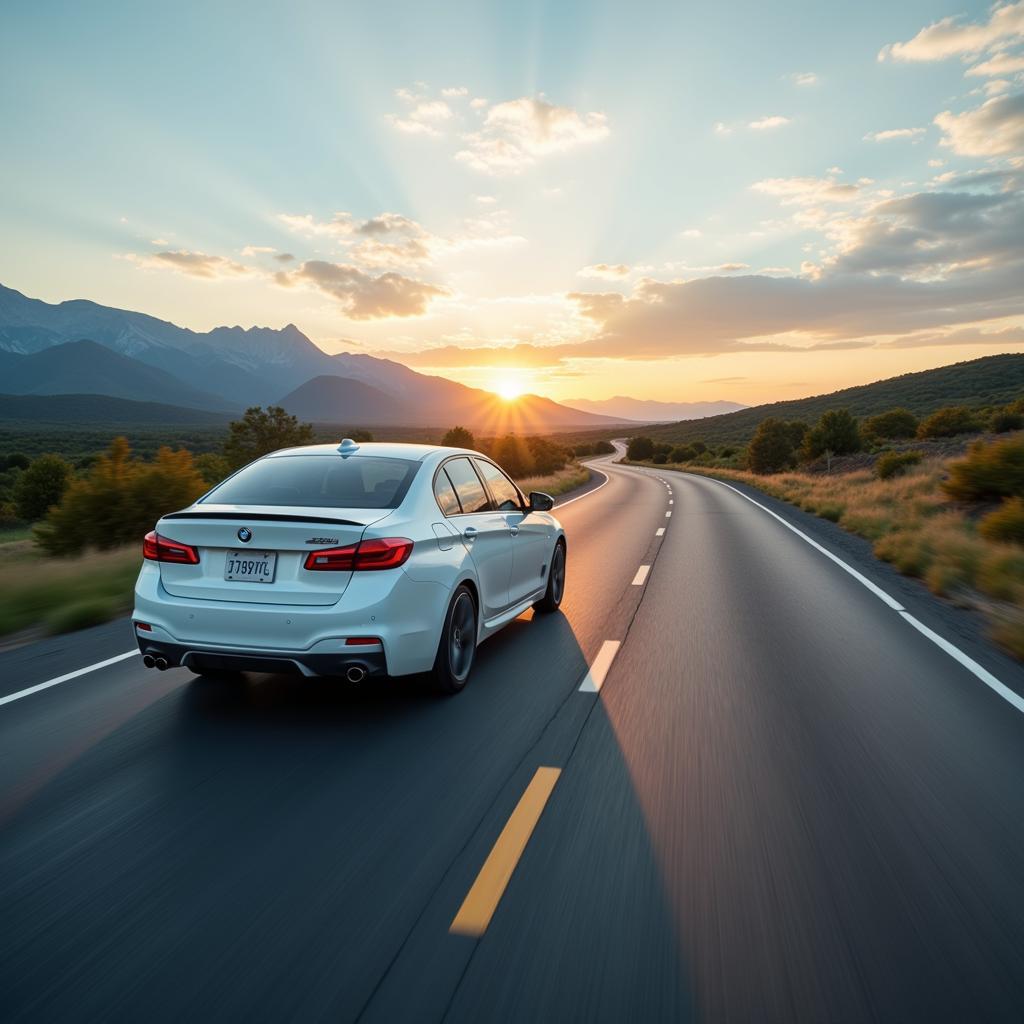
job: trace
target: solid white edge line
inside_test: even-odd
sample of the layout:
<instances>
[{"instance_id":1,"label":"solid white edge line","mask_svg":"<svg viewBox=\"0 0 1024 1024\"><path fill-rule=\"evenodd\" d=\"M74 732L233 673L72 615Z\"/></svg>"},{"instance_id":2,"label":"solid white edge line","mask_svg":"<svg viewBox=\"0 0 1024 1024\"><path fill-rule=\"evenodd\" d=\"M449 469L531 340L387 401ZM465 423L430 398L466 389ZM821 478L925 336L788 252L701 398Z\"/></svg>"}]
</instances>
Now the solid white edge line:
<instances>
[{"instance_id":1,"label":"solid white edge line","mask_svg":"<svg viewBox=\"0 0 1024 1024\"><path fill-rule=\"evenodd\" d=\"M632 586L642 586L646 580L650 570L650 565L641 565L638 569L636 574L632 582Z\"/></svg>"},{"instance_id":2,"label":"solid white edge line","mask_svg":"<svg viewBox=\"0 0 1024 1024\"><path fill-rule=\"evenodd\" d=\"M771 516L792 532L832 561L855 579L891 608L897 611L904 611L903 606L883 590L854 568L773 511L755 500L738 489L722 481L712 477L706 477L732 491Z\"/></svg>"},{"instance_id":3,"label":"solid white edge line","mask_svg":"<svg viewBox=\"0 0 1024 1024\"><path fill-rule=\"evenodd\" d=\"M613 661L621 645L621 641L605 641L600 649L579 688L580 692L598 693L602 686Z\"/></svg>"},{"instance_id":4,"label":"solid white edge line","mask_svg":"<svg viewBox=\"0 0 1024 1024\"><path fill-rule=\"evenodd\" d=\"M37 692L57 685L140 654L139 650L135 649L63 675L14 693L0 698L0 706L7 704Z\"/></svg>"},{"instance_id":5,"label":"solid white edge line","mask_svg":"<svg viewBox=\"0 0 1024 1024\"><path fill-rule=\"evenodd\" d=\"M560 509L574 502L590 496L596 493L609 483L610 479L610 475L594 467L588 467L593 469L593 471L598 473L605 477L604 481L595 488L583 494L555 505L553 511Z\"/></svg>"},{"instance_id":6,"label":"solid white edge line","mask_svg":"<svg viewBox=\"0 0 1024 1024\"><path fill-rule=\"evenodd\" d=\"M850 566L774 512L727 483L708 477L739 495L766 512L846 571L876 596L894 610L920 633L965 668L1017 710L1024 713L1024 699L964 652L922 623L887 593Z\"/></svg>"},{"instance_id":7,"label":"solid white edge line","mask_svg":"<svg viewBox=\"0 0 1024 1024\"><path fill-rule=\"evenodd\" d=\"M1024 712L1024 698L1007 687L979 664L954 645L926 626L908 612L900 611L901 616L924 636L964 667L1020 712Z\"/></svg>"},{"instance_id":8,"label":"solid white edge line","mask_svg":"<svg viewBox=\"0 0 1024 1024\"><path fill-rule=\"evenodd\" d=\"M655 536L658 537L663 536L665 533L665 529L666 528L662 527L656 530L656 532Z\"/></svg>"}]
</instances>

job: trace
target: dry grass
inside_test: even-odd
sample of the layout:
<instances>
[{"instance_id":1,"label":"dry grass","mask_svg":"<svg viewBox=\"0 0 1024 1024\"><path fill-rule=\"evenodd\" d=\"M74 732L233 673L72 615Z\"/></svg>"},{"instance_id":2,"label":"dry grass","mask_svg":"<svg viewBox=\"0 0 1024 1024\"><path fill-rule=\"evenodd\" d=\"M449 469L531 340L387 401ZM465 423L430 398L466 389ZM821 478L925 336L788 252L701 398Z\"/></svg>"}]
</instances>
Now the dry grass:
<instances>
[{"instance_id":1,"label":"dry grass","mask_svg":"<svg viewBox=\"0 0 1024 1024\"><path fill-rule=\"evenodd\" d=\"M960 605L982 609L990 619L993 638L1017 657L1024 659L1024 547L981 537L967 508L953 503L941 488L951 460L932 458L889 480L879 480L867 470L832 476L796 473L761 476L742 471L685 466L688 471L743 482L831 521L873 542L875 554L908 576L921 578L932 591Z\"/></svg>"},{"instance_id":2,"label":"dry grass","mask_svg":"<svg viewBox=\"0 0 1024 1024\"><path fill-rule=\"evenodd\" d=\"M0 561L0 637L41 625L47 632L61 632L104 621L131 609L134 582L141 563L141 551L137 544L112 551L92 553L76 559L41 558L31 547L24 548L14 556Z\"/></svg>"},{"instance_id":3,"label":"dry grass","mask_svg":"<svg viewBox=\"0 0 1024 1024\"><path fill-rule=\"evenodd\" d=\"M545 492L553 496L564 494L586 483L589 478L589 470L584 466L578 463L572 463L552 474L545 476L538 476L521 479L517 482L522 491L527 495L533 490Z\"/></svg>"}]
</instances>

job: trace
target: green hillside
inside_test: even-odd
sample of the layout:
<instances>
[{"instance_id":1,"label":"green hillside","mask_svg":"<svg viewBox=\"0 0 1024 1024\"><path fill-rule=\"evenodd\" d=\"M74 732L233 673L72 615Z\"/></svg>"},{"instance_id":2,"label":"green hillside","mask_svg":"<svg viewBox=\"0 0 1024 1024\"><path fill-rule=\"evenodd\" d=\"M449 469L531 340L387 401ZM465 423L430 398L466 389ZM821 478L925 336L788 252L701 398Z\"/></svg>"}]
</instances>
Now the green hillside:
<instances>
[{"instance_id":1,"label":"green hillside","mask_svg":"<svg viewBox=\"0 0 1024 1024\"><path fill-rule=\"evenodd\" d=\"M227 414L146 401L138 401L97 394L21 395L0 394L0 421L38 425L47 424L91 425L207 425L226 424L231 417Z\"/></svg>"},{"instance_id":2,"label":"green hillside","mask_svg":"<svg viewBox=\"0 0 1024 1024\"><path fill-rule=\"evenodd\" d=\"M1024 396L1024 354L1007 354L986 357L930 370L913 373L817 396L763 405L704 419L641 428L636 431L659 441L686 443L699 439L708 444L746 444L761 421L769 417L804 421L811 425L828 409L848 408L858 417L869 416L897 407L905 407L920 417L946 405L990 406L1000 405Z\"/></svg>"}]
</instances>

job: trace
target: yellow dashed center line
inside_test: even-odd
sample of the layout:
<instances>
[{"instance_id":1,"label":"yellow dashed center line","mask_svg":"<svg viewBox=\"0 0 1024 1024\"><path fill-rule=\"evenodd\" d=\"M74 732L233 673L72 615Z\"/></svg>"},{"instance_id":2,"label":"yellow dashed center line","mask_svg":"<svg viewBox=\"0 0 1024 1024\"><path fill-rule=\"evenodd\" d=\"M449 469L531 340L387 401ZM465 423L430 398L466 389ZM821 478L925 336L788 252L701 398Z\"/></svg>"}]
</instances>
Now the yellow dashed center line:
<instances>
[{"instance_id":1,"label":"yellow dashed center line","mask_svg":"<svg viewBox=\"0 0 1024 1024\"><path fill-rule=\"evenodd\" d=\"M477 937L485 932L501 898L561 773L561 768L539 767L530 782L497 840L448 930L454 934Z\"/></svg>"}]
</instances>

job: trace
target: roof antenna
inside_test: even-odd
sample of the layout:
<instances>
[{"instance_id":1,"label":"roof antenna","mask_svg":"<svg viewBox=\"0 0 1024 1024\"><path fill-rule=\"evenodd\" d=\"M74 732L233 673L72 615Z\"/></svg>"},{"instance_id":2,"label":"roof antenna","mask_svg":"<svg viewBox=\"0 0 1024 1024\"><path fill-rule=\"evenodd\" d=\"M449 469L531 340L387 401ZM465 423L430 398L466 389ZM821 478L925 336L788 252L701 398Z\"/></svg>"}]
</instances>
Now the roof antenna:
<instances>
[{"instance_id":1,"label":"roof antenna","mask_svg":"<svg viewBox=\"0 0 1024 1024\"><path fill-rule=\"evenodd\" d=\"M360 446L351 438L344 438L338 448L337 450L344 458L358 451Z\"/></svg>"}]
</instances>

